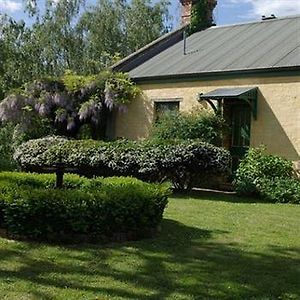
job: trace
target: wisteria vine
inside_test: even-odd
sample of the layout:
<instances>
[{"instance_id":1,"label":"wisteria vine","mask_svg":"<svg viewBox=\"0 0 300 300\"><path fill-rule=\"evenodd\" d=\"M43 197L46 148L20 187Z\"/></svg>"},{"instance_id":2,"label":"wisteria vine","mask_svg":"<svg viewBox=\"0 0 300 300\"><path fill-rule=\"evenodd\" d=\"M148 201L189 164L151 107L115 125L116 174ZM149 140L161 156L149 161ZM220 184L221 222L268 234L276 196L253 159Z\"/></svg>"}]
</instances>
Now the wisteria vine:
<instances>
[{"instance_id":1,"label":"wisteria vine","mask_svg":"<svg viewBox=\"0 0 300 300\"><path fill-rule=\"evenodd\" d=\"M37 80L10 94L0 103L0 121L3 123L9 123L19 124L25 129L31 126L32 119L37 118L43 118L48 119L57 132L63 135L70 136L76 135L82 125L87 124L91 125L95 128L107 120L107 114L111 113L114 109L125 111L126 107L140 92L139 88L130 80L127 74L119 73L114 73L105 71L97 75L84 77L69 72L58 79L47 79Z\"/></svg>"}]
</instances>

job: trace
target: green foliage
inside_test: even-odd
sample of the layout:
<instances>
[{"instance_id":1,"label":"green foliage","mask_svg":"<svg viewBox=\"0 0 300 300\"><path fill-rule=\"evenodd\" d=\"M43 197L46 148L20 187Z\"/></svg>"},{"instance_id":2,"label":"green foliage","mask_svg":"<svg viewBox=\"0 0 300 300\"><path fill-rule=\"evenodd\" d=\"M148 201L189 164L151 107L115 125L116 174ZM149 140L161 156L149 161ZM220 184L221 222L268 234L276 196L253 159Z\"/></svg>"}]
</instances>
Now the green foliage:
<instances>
[{"instance_id":1,"label":"green foliage","mask_svg":"<svg viewBox=\"0 0 300 300\"><path fill-rule=\"evenodd\" d=\"M12 170L16 167L15 163L12 158L14 150L13 145L13 140L14 126L10 125L6 125L8 126L4 126L0 127L0 171L3 170Z\"/></svg>"},{"instance_id":2,"label":"green foliage","mask_svg":"<svg viewBox=\"0 0 300 300\"><path fill-rule=\"evenodd\" d=\"M271 202L300 204L300 181L295 178L280 178L263 178L259 180L257 187L261 196L265 199L269 200Z\"/></svg>"},{"instance_id":3,"label":"green foliage","mask_svg":"<svg viewBox=\"0 0 300 300\"><path fill-rule=\"evenodd\" d=\"M278 156L270 155L265 154L265 149L261 147L259 148L254 148L250 149L245 158L240 162L236 175L235 186L237 191L243 194L253 194L257 193L257 184L261 178L277 178L291 177L293 173L293 168L291 162Z\"/></svg>"},{"instance_id":4,"label":"green foliage","mask_svg":"<svg viewBox=\"0 0 300 300\"><path fill-rule=\"evenodd\" d=\"M137 97L141 92L140 88L132 81L129 78L128 74L124 73L115 73L115 76L111 76L107 79L105 87L106 97L110 95L112 95L113 99L113 104L117 106L119 105L120 106L129 104L132 100L132 99Z\"/></svg>"},{"instance_id":5,"label":"green foliage","mask_svg":"<svg viewBox=\"0 0 300 300\"><path fill-rule=\"evenodd\" d=\"M221 138L226 129L226 123L222 117L217 115L214 113L201 110L194 110L193 112L189 113L184 112L178 113L171 112L163 115L159 120L153 127L151 137L155 139L165 140L180 139L186 140L189 139L198 139L209 143L216 144L220 144Z\"/></svg>"},{"instance_id":6,"label":"green foliage","mask_svg":"<svg viewBox=\"0 0 300 300\"><path fill-rule=\"evenodd\" d=\"M235 188L238 193L245 195L254 195L261 196L275 202L297 202L299 181L297 184L298 180L294 178L294 172L292 162L278 156L265 154L265 148L261 147L259 148L254 148L250 149L245 158L241 161L236 174L235 184Z\"/></svg>"},{"instance_id":7,"label":"green foliage","mask_svg":"<svg viewBox=\"0 0 300 300\"><path fill-rule=\"evenodd\" d=\"M92 84L96 80L96 76L95 75L91 75L87 76L78 75L70 70L66 70L62 77L61 76L61 80L64 85L66 90L71 93L75 93L79 91L80 89ZM101 77L100 76L104 78L105 83L105 79L109 77L109 72L104 72L100 75L97 76ZM99 83L99 78L98 81Z\"/></svg>"},{"instance_id":8,"label":"green foliage","mask_svg":"<svg viewBox=\"0 0 300 300\"><path fill-rule=\"evenodd\" d=\"M11 171L16 169L18 167L13 159L13 154L17 146L26 141L26 136L25 136L18 131L18 127L17 127L12 124L9 123L5 125L0 125L0 171Z\"/></svg>"},{"instance_id":9,"label":"green foliage","mask_svg":"<svg viewBox=\"0 0 300 300\"><path fill-rule=\"evenodd\" d=\"M38 138L53 133L53 131L46 120L32 119L32 127L25 132L21 129L19 125L14 125L10 123L0 126L0 171L16 170L17 166L13 158L13 154L16 148L21 144L31 139Z\"/></svg>"},{"instance_id":10,"label":"green foliage","mask_svg":"<svg viewBox=\"0 0 300 300\"><path fill-rule=\"evenodd\" d=\"M117 0L113 1L107 0L102 0L84 12L79 22L78 27L81 32L87 36L89 42L84 45L83 58L85 68L92 73L100 67L113 61L116 56L124 57L146 45L170 30L170 19L168 11L168 7L171 1L165 0L158 1L144 0L135 0L131 1ZM140 27L138 24L144 24Z\"/></svg>"},{"instance_id":11,"label":"green foliage","mask_svg":"<svg viewBox=\"0 0 300 300\"><path fill-rule=\"evenodd\" d=\"M99 176L133 176L148 181L157 181L159 182L167 180L172 181L173 185L179 189L192 188L197 181L206 174L223 173L227 173L230 163L230 156L228 151L203 142L195 141L175 141L171 142L155 141L139 142L119 141L107 143L98 141L86 140L79 141L71 140L55 137L50 137L42 139L32 140L20 146L15 153L15 159L24 170L38 171L63 169L88 176L98 175Z\"/></svg>"},{"instance_id":12,"label":"green foliage","mask_svg":"<svg viewBox=\"0 0 300 300\"><path fill-rule=\"evenodd\" d=\"M39 56L40 54L40 48L34 40L33 42L34 37L32 36L31 29L26 26L24 21L20 21L18 22L0 13L0 55L1 59L0 74L0 102L10 90L18 87L25 82L32 80L32 76L38 73L42 75L41 71L37 65L37 62L41 60Z\"/></svg>"},{"instance_id":13,"label":"green foliage","mask_svg":"<svg viewBox=\"0 0 300 300\"><path fill-rule=\"evenodd\" d=\"M33 173L11 172L0 172L0 190L3 192L4 189L9 189L13 190L17 188L24 189L28 186L32 188L38 188L54 189L55 185L55 177L51 174L37 174ZM96 177L91 181L90 179L73 174L65 174L64 189L76 189L87 190L96 184L98 179ZM98 180L102 180L101 178Z\"/></svg>"},{"instance_id":14,"label":"green foliage","mask_svg":"<svg viewBox=\"0 0 300 300\"><path fill-rule=\"evenodd\" d=\"M106 69L115 62L154 40L169 30L168 1L163 1L137 0L132 1L116 0L103 0L95 2L94 5L85 5L86 0L38 1L23 1L28 3L27 10L30 16L27 16L28 24L23 21L16 22L13 18L0 14L0 101L12 89L32 80L46 76L60 77L67 68L81 75L96 74ZM138 27L137 24L144 24Z\"/></svg>"},{"instance_id":15,"label":"green foliage","mask_svg":"<svg viewBox=\"0 0 300 300\"><path fill-rule=\"evenodd\" d=\"M112 238L114 234L122 233L126 234L130 233L137 237L141 237L147 230L156 229L161 221L164 209L167 204L169 189L168 185L148 184L134 178L109 178L83 179L77 176L71 175L66 175L67 188L60 190L52 189L55 179L53 175L42 175L18 173L0 173L0 222L10 233L36 239L58 239L66 237L73 238L83 235L91 241L101 238Z\"/></svg>"},{"instance_id":16,"label":"green foliage","mask_svg":"<svg viewBox=\"0 0 300 300\"><path fill-rule=\"evenodd\" d=\"M196 0L192 5L192 12L190 28L190 33L194 33L212 26L213 22L212 12L216 5L217 5L217 1L213 0Z\"/></svg>"}]
</instances>

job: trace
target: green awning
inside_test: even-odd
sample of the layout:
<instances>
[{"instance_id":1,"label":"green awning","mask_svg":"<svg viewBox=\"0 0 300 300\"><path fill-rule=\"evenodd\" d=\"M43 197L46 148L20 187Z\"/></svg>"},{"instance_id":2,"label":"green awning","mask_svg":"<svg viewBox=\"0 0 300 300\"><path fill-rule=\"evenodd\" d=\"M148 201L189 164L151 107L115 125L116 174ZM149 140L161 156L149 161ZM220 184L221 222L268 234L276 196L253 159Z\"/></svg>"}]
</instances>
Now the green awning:
<instances>
[{"instance_id":1,"label":"green awning","mask_svg":"<svg viewBox=\"0 0 300 300\"><path fill-rule=\"evenodd\" d=\"M209 99L214 100L219 100L229 98L235 98L244 99L246 98L250 100L251 99L256 97L257 93L257 87L253 87L249 88L250 87L246 88L223 88L217 89L205 94L200 95L200 99L203 100Z\"/></svg>"},{"instance_id":2,"label":"green awning","mask_svg":"<svg viewBox=\"0 0 300 300\"><path fill-rule=\"evenodd\" d=\"M257 94L258 88L256 87L239 87L235 88L220 88L212 91L205 94L199 94L199 101L207 100L210 104L212 100L216 100L221 101L219 100L234 99L239 99L245 101L251 106L253 115L256 120L257 116Z\"/></svg>"}]
</instances>

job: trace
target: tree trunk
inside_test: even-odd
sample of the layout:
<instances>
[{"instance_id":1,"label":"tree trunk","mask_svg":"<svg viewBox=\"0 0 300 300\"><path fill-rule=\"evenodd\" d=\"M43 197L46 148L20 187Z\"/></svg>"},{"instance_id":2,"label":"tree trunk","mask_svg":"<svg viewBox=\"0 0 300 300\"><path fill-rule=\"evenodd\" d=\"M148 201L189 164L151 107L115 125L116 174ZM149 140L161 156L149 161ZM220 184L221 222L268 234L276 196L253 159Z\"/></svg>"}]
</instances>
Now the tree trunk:
<instances>
[{"instance_id":1,"label":"tree trunk","mask_svg":"<svg viewBox=\"0 0 300 300\"><path fill-rule=\"evenodd\" d=\"M57 170L56 173L56 187L57 189L61 189L63 186L63 180L64 172L61 170Z\"/></svg>"}]
</instances>

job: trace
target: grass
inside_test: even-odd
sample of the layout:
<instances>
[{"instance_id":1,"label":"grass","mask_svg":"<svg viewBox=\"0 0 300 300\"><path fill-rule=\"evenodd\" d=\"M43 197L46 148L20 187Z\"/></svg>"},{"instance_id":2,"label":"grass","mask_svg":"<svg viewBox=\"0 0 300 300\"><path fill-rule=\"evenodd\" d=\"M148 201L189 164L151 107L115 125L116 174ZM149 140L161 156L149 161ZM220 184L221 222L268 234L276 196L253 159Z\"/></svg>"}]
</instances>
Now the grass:
<instances>
[{"instance_id":1,"label":"grass","mask_svg":"<svg viewBox=\"0 0 300 300\"><path fill-rule=\"evenodd\" d=\"M222 195L203 192L187 196L176 196L171 199L165 215L160 236L156 239L102 246L98 245L64 246L22 242L0 239L0 299L155 299L300 299L300 206L259 203L230 195Z\"/></svg>"}]
</instances>

